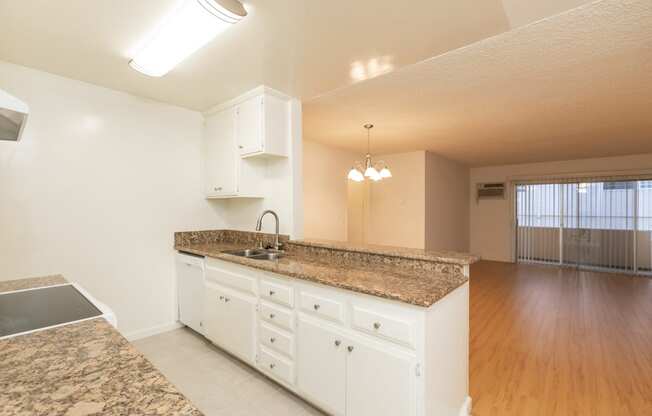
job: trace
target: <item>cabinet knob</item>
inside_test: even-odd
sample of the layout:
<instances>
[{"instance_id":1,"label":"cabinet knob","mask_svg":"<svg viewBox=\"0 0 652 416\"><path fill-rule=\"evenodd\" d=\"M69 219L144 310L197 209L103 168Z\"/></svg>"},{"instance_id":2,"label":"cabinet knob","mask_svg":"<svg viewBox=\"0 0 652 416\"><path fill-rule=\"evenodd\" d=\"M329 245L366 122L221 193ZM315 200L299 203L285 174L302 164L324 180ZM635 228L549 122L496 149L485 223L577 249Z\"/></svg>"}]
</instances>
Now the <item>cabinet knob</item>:
<instances>
[{"instance_id":1,"label":"cabinet knob","mask_svg":"<svg viewBox=\"0 0 652 416\"><path fill-rule=\"evenodd\" d=\"M271 313L273 314L269 314L269 318L272 319L276 318L275 317L275 314Z\"/></svg>"},{"instance_id":2,"label":"cabinet knob","mask_svg":"<svg viewBox=\"0 0 652 416\"><path fill-rule=\"evenodd\" d=\"M314 310L316 310L316 311L320 309L320 305L318 304L314 304Z\"/></svg>"},{"instance_id":3,"label":"cabinet knob","mask_svg":"<svg viewBox=\"0 0 652 416\"><path fill-rule=\"evenodd\" d=\"M378 330L381 326L382 325L378 322L375 322L373 325L374 329Z\"/></svg>"},{"instance_id":4,"label":"cabinet knob","mask_svg":"<svg viewBox=\"0 0 652 416\"><path fill-rule=\"evenodd\" d=\"M230 300L230 298L226 297L225 297L224 301L227 302L231 301Z\"/></svg>"},{"instance_id":5,"label":"cabinet knob","mask_svg":"<svg viewBox=\"0 0 652 416\"><path fill-rule=\"evenodd\" d=\"M224 296L220 296L219 299L220 300L224 300Z\"/></svg>"},{"instance_id":6,"label":"cabinet knob","mask_svg":"<svg viewBox=\"0 0 652 416\"><path fill-rule=\"evenodd\" d=\"M277 340L276 339L272 337L271 339L270 337L270 342L273 343Z\"/></svg>"},{"instance_id":7,"label":"cabinet knob","mask_svg":"<svg viewBox=\"0 0 652 416\"><path fill-rule=\"evenodd\" d=\"M273 363L272 362L269 366L270 369L274 369L276 365Z\"/></svg>"},{"instance_id":8,"label":"cabinet knob","mask_svg":"<svg viewBox=\"0 0 652 416\"><path fill-rule=\"evenodd\" d=\"M243 149L243 146L241 145L238 146L239 149Z\"/></svg>"},{"instance_id":9,"label":"cabinet knob","mask_svg":"<svg viewBox=\"0 0 652 416\"><path fill-rule=\"evenodd\" d=\"M275 291L271 290L269 292L270 297L271 295L272 297L275 293Z\"/></svg>"},{"instance_id":10,"label":"cabinet knob","mask_svg":"<svg viewBox=\"0 0 652 416\"><path fill-rule=\"evenodd\" d=\"M339 347L341 345L341 341L339 340L335 340L335 341L334 343L336 347Z\"/></svg>"},{"instance_id":11,"label":"cabinet knob","mask_svg":"<svg viewBox=\"0 0 652 416\"><path fill-rule=\"evenodd\" d=\"M348 346L347 348L348 352L352 352L354 349L354 347L352 346Z\"/></svg>"}]
</instances>

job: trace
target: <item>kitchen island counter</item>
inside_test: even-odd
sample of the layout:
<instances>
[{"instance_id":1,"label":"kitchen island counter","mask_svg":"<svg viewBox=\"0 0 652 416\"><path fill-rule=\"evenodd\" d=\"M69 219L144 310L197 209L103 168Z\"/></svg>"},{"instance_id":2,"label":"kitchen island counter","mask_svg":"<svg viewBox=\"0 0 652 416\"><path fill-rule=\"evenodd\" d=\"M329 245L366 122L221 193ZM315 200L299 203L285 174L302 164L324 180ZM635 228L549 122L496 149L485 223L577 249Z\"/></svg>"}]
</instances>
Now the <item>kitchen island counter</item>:
<instances>
[{"instance_id":1,"label":"kitchen island counter","mask_svg":"<svg viewBox=\"0 0 652 416\"><path fill-rule=\"evenodd\" d=\"M202 415L140 352L139 352L112 326L102 317L0 340L0 416L35 415L52 416L115 415ZM61 275L0 282L0 292L28 289L67 283Z\"/></svg>"}]
</instances>

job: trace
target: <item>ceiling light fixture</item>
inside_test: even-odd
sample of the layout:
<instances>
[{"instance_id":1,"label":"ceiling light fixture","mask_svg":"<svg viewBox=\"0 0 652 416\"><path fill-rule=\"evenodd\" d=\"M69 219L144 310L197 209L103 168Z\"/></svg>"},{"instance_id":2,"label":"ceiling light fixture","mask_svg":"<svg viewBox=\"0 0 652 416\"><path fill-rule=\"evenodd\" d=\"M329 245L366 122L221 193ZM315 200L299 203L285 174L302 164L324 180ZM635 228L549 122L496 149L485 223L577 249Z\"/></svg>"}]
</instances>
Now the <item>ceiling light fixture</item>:
<instances>
[{"instance_id":1,"label":"ceiling light fixture","mask_svg":"<svg viewBox=\"0 0 652 416\"><path fill-rule=\"evenodd\" d=\"M367 152L364 164L358 161L355 162L348 174L348 179L358 182L364 181L365 177L366 177L374 181L379 181L379 180L392 177L391 172L385 162L380 161L375 164L372 162L372 158L370 152L370 131L374 126L371 124L366 124L363 126L367 131Z\"/></svg>"},{"instance_id":2,"label":"ceiling light fixture","mask_svg":"<svg viewBox=\"0 0 652 416\"><path fill-rule=\"evenodd\" d=\"M236 0L184 0L174 12L161 22L148 40L129 63L131 67L148 76L159 77L164 75L186 58L209 42L219 34L245 17L247 13L242 4Z\"/></svg>"}]
</instances>

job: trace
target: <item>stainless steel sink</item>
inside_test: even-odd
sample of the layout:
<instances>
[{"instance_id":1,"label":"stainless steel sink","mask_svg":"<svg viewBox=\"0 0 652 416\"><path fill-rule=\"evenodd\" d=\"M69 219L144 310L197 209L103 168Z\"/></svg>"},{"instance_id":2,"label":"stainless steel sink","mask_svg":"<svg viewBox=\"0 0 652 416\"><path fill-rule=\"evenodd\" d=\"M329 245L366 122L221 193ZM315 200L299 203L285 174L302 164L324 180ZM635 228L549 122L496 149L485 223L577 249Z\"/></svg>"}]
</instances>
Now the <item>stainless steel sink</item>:
<instances>
[{"instance_id":1,"label":"stainless steel sink","mask_svg":"<svg viewBox=\"0 0 652 416\"><path fill-rule=\"evenodd\" d=\"M276 260L284 256L283 252L279 250L267 249L245 249L241 250L227 250L222 252L226 254L258 260Z\"/></svg>"}]
</instances>

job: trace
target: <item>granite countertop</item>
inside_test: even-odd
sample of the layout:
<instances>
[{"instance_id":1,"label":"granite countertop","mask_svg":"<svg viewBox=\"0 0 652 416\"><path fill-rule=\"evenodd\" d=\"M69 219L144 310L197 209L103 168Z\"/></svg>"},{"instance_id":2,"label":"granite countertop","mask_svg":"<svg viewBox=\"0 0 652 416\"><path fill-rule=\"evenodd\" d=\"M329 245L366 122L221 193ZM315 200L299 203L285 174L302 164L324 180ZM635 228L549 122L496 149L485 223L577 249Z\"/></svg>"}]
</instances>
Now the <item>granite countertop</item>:
<instances>
[{"instance_id":1,"label":"granite countertop","mask_svg":"<svg viewBox=\"0 0 652 416\"><path fill-rule=\"evenodd\" d=\"M0 293L34 288L57 285L64 284L68 281L61 275L52 275L50 276L46 276L11 280L7 281L0 281Z\"/></svg>"},{"instance_id":2,"label":"granite countertop","mask_svg":"<svg viewBox=\"0 0 652 416\"><path fill-rule=\"evenodd\" d=\"M423 249L365 244L357 244L344 242L325 240L292 240L287 243L294 245L299 245L309 247L318 247L342 251L363 253L418 260L422 260L463 265L468 265L479 261L479 256L451 251L432 251Z\"/></svg>"},{"instance_id":3,"label":"granite countertop","mask_svg":"<svg viewBox=\"0 0 652 416\"><path fill-rule=\"evenodd\" d=\"M45 416L126 415L184 415L201 416L200 412L138 351L107 322L102 317L81 322L0 340L0 416L39 415ZM0 282L0 292L67 283L61 275L48 277Z\"/></svg>"},{"instance_id":4,"label":"granite countertop","mask_svg":"<svg viewBox=\"0 0 652 416\"><path fill-rule=\"evenodd\" d=\"M175 246L177 250L198 255L211 257L291 277L394 300L422 307L429 307L455 289L468 281L468 277L462 272L460 265L449 263L425 262L425 267L414 268L411 261L409 267L396 262L386 263L381 257L380 261L358 263L346 260L341 253L324 257L311 255L309 251L289 250L284 257L274 261L255 260L223 253L226 250L252 248L250 243L222 241L194 243L179 240Z\"/></svg>"}]
</instances>

